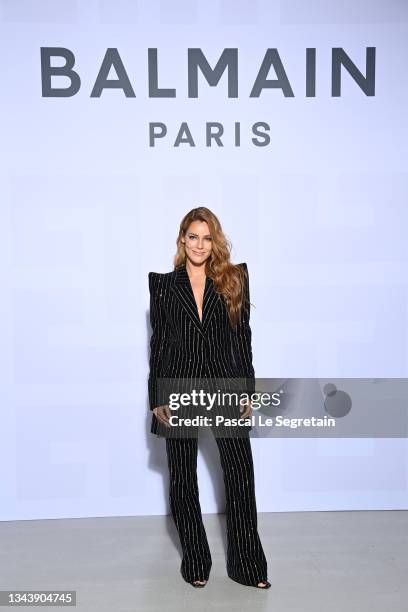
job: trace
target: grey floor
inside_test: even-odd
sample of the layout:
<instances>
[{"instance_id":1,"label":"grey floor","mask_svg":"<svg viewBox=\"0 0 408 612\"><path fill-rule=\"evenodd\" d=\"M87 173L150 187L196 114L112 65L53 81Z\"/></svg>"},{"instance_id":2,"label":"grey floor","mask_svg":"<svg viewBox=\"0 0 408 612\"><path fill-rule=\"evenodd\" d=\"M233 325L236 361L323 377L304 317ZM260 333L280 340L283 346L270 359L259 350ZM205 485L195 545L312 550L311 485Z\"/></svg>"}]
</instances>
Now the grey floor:
<instances>
[{"instance_id":1,"label":"grey floor","mask_svg":"<svg viewBox=\"0 0 408 612\"><path fill-rule=\"evenodd\" d=\"M263 610L308 612L325 611L406 611L408 607L408 511L345 511L338 512L258 513L259 530L268 561L269 578L273 587L267 591L239 585L227 578L225 566L225 515L203 515L213 560L210 579L205 589L195 589L183 581L179 570L181 561L178 539L171 517L128 517L0 522L0 589L77 590L77 609L85 611L172 610L179 612L181 605L190 611L209 610ZM62 610L53 606L46 609Z\"/></svg>"}]
</instances>

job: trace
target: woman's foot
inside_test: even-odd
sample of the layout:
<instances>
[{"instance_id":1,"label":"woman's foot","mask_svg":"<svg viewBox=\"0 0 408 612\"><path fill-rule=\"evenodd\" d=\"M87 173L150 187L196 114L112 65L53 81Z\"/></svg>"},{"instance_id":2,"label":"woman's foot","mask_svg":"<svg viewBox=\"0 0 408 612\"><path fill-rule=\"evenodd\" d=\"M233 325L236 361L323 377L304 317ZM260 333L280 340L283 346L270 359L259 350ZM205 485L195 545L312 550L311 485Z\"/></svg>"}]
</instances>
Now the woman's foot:
<instances>
[{"instance_id":1,"label":"woman's foot","mask_svg":"<svg viewBox=\"0 0 408 612\"><path fill-rule=\"evenodd\" d=\"M251 584L242 580L236 578L231 576L232 575L228 574L229 578L230 578L236 582L245 586L250 586L254 588L267 589L271 588L271 583L267 580L262 581L256 584Z\"/></svg>"},{"instance_id":2,"label":"woman's foot","mask_svg":"<svg viewBox=\"0 0 408 612\"><path fill-rule=\"evenodd\" d=\"M195 587L204 587L207 581L205 579L204 581L196 580L197 581L193 581L192 584Z\"/></svg>"}]
</instances>

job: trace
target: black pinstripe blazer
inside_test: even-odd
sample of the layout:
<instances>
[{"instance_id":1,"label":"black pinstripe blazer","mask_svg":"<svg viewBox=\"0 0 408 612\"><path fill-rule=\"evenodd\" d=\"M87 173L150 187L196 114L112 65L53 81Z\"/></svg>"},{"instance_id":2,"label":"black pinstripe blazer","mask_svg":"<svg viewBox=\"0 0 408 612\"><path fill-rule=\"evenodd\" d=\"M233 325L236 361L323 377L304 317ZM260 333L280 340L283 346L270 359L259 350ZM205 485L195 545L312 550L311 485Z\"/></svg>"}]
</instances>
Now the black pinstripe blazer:
<instances>
[{"instance_id":1,"label":"black pinstripe blazer","mask_svg":"<svg viewBox=\"0 0 408 612\"><path fill-rule=\"evenodd\" d=\"M230 324L226 306L223 296L217 292L211 277L206 277L203 300L202 321L200 320L194 294L185 264L168 273L149 272L150 310L150 319L152 330L150 345L150 368L148 386L150 410L163 403L158 384L159 378L240 378L246 380L246 390L251 393L255 387L255 374L252 359L250 316L250 296L247 263L240 263L246 273L243 304L240 321L234 331ZM153 413L151 424L151 433L162 435L163 428Z\"/></svg>"}]
</instances>

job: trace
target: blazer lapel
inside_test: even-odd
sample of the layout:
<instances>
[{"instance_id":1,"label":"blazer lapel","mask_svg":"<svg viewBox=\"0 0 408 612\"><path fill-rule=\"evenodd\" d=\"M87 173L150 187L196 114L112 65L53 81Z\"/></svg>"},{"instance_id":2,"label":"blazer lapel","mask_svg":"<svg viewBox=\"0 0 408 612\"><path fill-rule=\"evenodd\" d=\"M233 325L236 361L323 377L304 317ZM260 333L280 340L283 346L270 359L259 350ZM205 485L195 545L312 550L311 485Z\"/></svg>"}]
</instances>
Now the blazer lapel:
<instances>
[{"instance_id":1,"label":"blazer lapel","mask_svg":"<svg viewBox=\"0 0 408 612\"><path fill-rule=\"evenodd\" d=\"M212 279L208 276L206 276L203 300L202 323L200 320L194 294L185 264L175 270L175 281L171 288L177 298L200 334L204 335L215 309L216 304L220 296L216 291Z\"/></svg>"}]
</instances>

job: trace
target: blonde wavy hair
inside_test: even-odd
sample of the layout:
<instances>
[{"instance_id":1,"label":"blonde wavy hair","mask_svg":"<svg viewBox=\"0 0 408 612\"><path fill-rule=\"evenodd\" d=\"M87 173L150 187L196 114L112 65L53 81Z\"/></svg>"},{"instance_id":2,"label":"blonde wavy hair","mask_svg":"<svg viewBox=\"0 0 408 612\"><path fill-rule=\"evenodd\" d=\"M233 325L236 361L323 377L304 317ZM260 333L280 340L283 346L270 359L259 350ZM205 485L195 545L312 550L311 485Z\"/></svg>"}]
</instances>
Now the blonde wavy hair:
<instances>
[{"instance_id":1,"label":"blonde wavy hair","mask_svg":"<svg viewBox=\"0 0 408 612\"><path fill-rule=\"evenodd\" d=\"M206 262L206 275L213 280L216 290L224 298L231 326L234 328L240 320L240 315L244 300L245 272L243 268L230 262L231 243L224 234L218 218L212 211L205 207L198 207L189 211L182 219L177 240L177 250L174 259L174 266L175 270L185 263L187 258L184 245L180 240L185 237L192 222L197 221L207 222L212 240L212 248L210 256Z\"/></svg>"}]
</instances>

